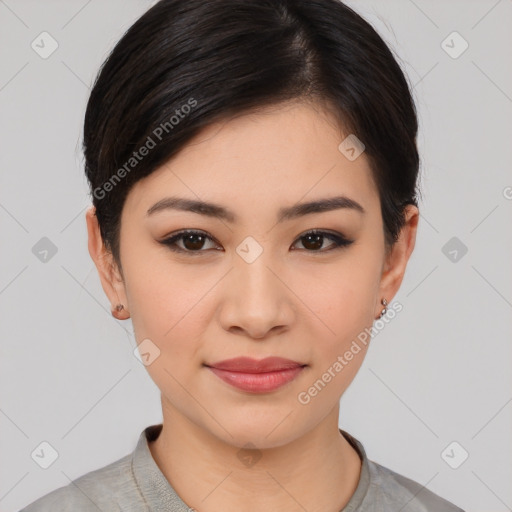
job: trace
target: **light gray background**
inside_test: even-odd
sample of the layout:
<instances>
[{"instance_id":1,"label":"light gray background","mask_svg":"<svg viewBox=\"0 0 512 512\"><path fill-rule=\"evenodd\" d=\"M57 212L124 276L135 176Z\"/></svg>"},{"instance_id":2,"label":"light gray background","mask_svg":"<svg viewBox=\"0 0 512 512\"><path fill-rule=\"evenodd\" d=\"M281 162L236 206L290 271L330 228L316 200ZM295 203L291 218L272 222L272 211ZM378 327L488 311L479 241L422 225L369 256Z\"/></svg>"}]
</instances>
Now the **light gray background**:
<instances>
[{"instance_id":1,"label":"light gray background","mask_svg":"<svg viewBox=\"0 0 512 512\"><path fill-rule=\"evenodd\" d=\"M363 442L370 458L421 483L470 512L512 510L512 381L511 373L512 251L512 174L512 71L509 58L512 45L512 0L489 1L367 0L350 2L395 49L412 84L419 111L423 194L417 244L397 299L405 309L375 337L362 369L342 399L340 425ZM114 320L86 246L85 209L90 203L80 155L81 130L85 106L92 80L111 47L152 2L137 0L48 1L0 0L0 170L0 215L2 242L0 273L1 385L0 422L1 434L0 511L14 511L84 473L103 466L131 452L143 427L161 421L159 391L133 353L135 346L131 323ZM31 453L44 440L58 450L59 458L45 471L32 460ZM60 46L48 59L42 59L30 46L43 30L49 32ZM455 60L446 53L440 43L455 30L469 43L469 48ZM440 454L454 440L470 454L458 469L450 468ZM42 237L50 238L58 252L44 264L31 250ZM441 250L455 236L469 251L454 263Z\"/></svg>"}]
</instances>

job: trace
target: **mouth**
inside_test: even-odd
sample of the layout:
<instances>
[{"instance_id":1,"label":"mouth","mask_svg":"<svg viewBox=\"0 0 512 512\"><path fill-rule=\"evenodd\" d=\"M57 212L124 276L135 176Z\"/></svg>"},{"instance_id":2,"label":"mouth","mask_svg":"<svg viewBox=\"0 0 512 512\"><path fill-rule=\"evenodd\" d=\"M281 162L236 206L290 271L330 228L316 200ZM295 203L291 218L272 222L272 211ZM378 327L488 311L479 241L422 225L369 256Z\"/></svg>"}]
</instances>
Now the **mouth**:
<instances>
[{"instance_id":1,"label":"mouth","mask_svg":"<svg viewBox=\"0 0 512 512\"><path fill-rule=\"evenodd\" d=\"M263 393L275 390L294 380L303 370L307 365L293 360L276 357L268 357L261 360L257 360L245 357L240 357L205 365L211 372L225 382L236 388L249 392L256 393Z\"/></svg>"}]
</instances>

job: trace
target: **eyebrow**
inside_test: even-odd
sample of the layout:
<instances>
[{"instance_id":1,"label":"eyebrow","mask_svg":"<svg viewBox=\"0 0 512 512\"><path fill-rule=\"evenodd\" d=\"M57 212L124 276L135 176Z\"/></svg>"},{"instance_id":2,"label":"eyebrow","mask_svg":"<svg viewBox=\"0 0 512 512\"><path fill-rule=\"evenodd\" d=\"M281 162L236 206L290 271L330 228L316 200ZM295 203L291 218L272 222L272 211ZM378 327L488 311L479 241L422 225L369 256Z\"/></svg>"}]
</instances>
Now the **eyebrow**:
<instances>
[{"instance_id":1,"label":"eyebrow","mask_svg":"<svg viewBox=\"0 0 512 512\"><path fill-rule=\"evenodd\" d=\"M170 209L195 213L227 221L233 223L237 221L237 216L230 210L220 205L191 199L175 197L167 197L159 201L149 208L146 215L149 216L157 212ZM338 196L330 198L320 199L305 203L299 203L289 207L282 207L278 212L277 221L278 223L314 213L318 213L340 209L347 209L365 214L365 209L357 201L345 196Z\"/></svg>"}]
</instances>

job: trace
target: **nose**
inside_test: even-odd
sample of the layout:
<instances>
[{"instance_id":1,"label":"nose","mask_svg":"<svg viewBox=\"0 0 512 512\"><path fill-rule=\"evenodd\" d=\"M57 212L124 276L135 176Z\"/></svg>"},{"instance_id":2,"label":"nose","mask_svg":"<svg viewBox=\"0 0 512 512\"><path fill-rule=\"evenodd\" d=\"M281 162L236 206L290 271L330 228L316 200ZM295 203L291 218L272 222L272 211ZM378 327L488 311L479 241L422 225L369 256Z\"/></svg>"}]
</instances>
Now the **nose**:
<instances>
[{"instance_id":1,"label":"nose","mask_svg":"<svg viewBox=\"0 0 512 512\"><path fill-rule=\"evenodd\" d=\"M294 318L295 310L293 303L293 293L286 284L286 278L283 268L274 261L269 261L264 252L252 263L247 262L242 258L235 257L234 267L228 275L223 285L220 321L223 328L227 331L244 335L253 339L267 339L271 333L277 334L290 328Z\"/></svg>"}]
</instances>

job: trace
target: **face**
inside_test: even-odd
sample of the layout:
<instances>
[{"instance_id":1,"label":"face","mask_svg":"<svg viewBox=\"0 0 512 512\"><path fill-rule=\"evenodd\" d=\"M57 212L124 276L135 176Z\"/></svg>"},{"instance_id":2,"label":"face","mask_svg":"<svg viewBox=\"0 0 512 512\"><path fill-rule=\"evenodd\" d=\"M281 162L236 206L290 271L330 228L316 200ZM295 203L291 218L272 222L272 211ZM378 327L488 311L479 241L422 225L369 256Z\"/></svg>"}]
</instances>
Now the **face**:
<instances>
[{"instance_id":1,"label":"face","mask_svg":"<svg viewBox=\"0 0 512 512\"><path fill-rule=\"evenodd\" d=\"M163 406L231 445L242 446L250 440L261 448L278 446L302 436L321 422L333 409L359 369L368 346L360 342L349 361L344 356L364 329L370 328L381 310L380 298L385 297L390 301L400 283L411 246L396 261L386 261L383 226L379 198L364 153L352 162L337 148L345 137L333 118L319 108L304 104L288 104L256 114L239 116L226 122L209 126L173 159L133 187L127 198L121 218L120 256L124 281L113 286L101 280L114 305L119 297L132 318L137 344L145 340L151 362L146 368L162 394ZM230 372L216 372L207 366L232 358L247 357L259 360L273 355L300 363L299 369L280 373L293 378L270 390L259 380L249 391L228 383ZM170 197L216 205L187 211L187 203L170 205L163 200ZM304 208L298 206L339 198L329 206Z\"/></svg>"}]
</instances>

